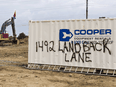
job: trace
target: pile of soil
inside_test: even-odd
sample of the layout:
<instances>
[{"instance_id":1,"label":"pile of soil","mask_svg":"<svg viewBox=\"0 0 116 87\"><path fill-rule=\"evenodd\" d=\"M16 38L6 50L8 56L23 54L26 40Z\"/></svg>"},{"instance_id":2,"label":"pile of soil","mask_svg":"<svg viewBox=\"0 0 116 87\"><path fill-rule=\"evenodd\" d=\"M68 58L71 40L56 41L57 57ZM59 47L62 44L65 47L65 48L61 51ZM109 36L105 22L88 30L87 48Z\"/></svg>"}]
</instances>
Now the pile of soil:
<instances>
[{"instance_id":1,"label":"pile of soil","mask_svg":"<svg viewBox=\"0 0 116 87\"><path fill-rule=\"evenodd\" d=\"M18 39L23 39L29 37L27 36L22 32L22 34L21 32L17 38Z\"/></svg>"},{"instance_id":2,"label":"pile of soil","mask_svg":"<svg viewBox=\"0 0 116 87\"><path fill-rule=\"evenodd\" d=\"M28 44L28 36L24 33L23 32L19 34L17 38L19 40L19 44ZM9 40L13 40L13 36L9 36Z\"/></svg>"},{"instance_id":3,"label":"pile of soil","mask_svg":"<svg viewBox=\"0 0 116 87\"><path fill-rule=\"evenodd\" d=\"M28 37L26 37L22 39L19 39L21 45L22 44L28 44Z\"/></svg>"},{"instance_id":4,"label":"pile of soil","mask_svg":"<svg viewBox=\"0 0 116 87\"><path fill-rule=\"evenodd\" d=\"M20 42L20 44L28 44L28 36L26 35L22 32L22 34L21 32L17 38Z\"/></svg>"}]
</instances>

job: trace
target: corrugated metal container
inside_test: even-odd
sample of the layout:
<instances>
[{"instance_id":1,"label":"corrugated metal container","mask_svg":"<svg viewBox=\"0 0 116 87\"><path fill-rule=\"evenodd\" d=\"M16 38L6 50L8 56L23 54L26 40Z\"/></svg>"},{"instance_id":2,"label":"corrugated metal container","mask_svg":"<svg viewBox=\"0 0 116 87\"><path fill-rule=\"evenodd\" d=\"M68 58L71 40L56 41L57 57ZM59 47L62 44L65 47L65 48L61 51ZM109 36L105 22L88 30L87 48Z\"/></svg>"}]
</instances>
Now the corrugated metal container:
<instances>
[{"instance_id":1,"label":"corrugated metal container","mask_svg":"<svg viewBox=\"0 0 116 87\"><path fill-rule=\"evenodd\" d=\"M116 69L116 24L116 19L112 18L114 19L94 19L74 20L61 20L41 21L29 21L29 46L28 63L39 64L61 65L68 66L88 67L93 68L114 69Z\"/></svg>"}]
</instances>

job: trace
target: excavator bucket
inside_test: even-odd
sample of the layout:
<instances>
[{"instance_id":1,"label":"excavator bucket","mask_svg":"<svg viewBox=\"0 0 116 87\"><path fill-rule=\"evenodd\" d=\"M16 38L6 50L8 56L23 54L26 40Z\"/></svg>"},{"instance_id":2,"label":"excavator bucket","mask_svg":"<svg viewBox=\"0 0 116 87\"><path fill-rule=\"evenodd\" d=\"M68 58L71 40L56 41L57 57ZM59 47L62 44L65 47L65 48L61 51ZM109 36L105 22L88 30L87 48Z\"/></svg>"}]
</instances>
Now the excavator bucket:
<instances>
[{"instance_id":1,"label":"excavator bucket","mask_svg":"<svg viewBox=\"0 0 116 87\"><path fill-rule=\"evenodd\" d=\"M17 44L17 40L13 40L12 42L13 44Z\"/></svg>"}]
</instances>

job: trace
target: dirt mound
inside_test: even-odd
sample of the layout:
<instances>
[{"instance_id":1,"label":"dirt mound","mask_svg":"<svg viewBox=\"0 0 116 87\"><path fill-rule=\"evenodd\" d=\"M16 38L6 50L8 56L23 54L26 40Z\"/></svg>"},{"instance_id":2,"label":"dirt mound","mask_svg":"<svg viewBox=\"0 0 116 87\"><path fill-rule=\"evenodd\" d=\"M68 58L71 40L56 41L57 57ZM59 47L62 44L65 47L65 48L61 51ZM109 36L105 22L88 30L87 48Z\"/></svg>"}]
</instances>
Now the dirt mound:
<instances>
[{"instance_id":1,"label":"dirt mound","mask_svg":"<svg viewBox=\"0 0 116 87\"><path fill-rule=\"evenodd\" d=\"M22 31L22 34L21 32L17 38L19 40L20 44L28 44L28 36L26 36Z\"/></svg>"},{"instance_id":2,"label":"dirt mound","mask_svg":"<svg viewBox=\"0 0 116 87\"><path fill-rule=\"evenodd\" d=\"M29 36L26 36L22 31L22 34L21 32L17 38L18 39L23 39Z\"/></svg>"},{"instance_id":3,"label":"dirt mound","mask_svg":"<svg viewBox=\"0 0 116 87\"><path fill-rule=\"evenodd\" d=\"M20 39L20 44L28 44L28 36L22 39Z\"/></svg>"}]
</instances>

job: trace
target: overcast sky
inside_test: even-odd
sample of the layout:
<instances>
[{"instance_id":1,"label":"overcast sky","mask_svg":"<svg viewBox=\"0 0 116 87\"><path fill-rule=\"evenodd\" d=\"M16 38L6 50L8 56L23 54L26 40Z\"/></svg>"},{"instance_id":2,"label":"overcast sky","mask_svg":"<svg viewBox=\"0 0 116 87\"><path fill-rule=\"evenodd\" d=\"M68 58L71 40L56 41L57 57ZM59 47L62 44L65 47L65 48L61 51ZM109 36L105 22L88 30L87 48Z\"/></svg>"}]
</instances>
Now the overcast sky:
<instances>
[{"instance_id":1,"label":"overcast sky","mask_svg":"<svg viewBox=\"0 0 116 87\"><path fill-rule=\"evenodd\" d=\"M29 20L59 20L76 19L85 19L86 17L86 0L0 0L0 24L2 27L2 23L6 20L12 17L16 9L16 16L15 25L17 37L20 33L24 32L27 36L28 34L28 24ZM95 18L98 18L104 16L104 17L115 18L116 16L116 0L88 0L89 5L88 10L89 8L89 17L87 17L91 19ZM12 29L10 25L6 30L11 36L12 34Z\"/></svg>"}]
</instances>

